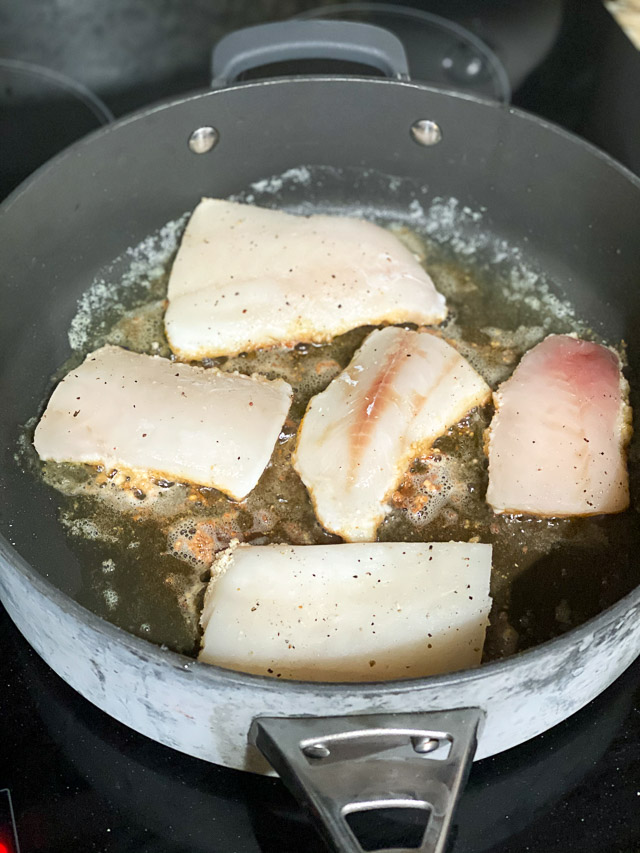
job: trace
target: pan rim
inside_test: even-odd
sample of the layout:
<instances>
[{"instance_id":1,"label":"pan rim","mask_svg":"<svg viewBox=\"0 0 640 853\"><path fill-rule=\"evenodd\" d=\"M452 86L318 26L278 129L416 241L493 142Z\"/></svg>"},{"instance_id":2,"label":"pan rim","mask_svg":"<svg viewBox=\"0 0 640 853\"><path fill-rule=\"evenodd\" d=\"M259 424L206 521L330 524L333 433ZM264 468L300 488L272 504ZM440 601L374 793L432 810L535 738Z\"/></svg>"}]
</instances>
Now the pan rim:
<instances>
[{"instance_id":1,"label":"pan rim","mask_svg":"<svg viewBox=\"0 0 640 853\"><path fill-rule=\"evenodd\" d=\"M222 89L207 89L157 103L127 115L77 141L40 167L11 193L0 205L0 215L8 214L15 203L48 173L69 157L77 155L83 148L131 123L187 103L246 89L315 84L330 86L335 84L388 86L412 89L439 97L469 102L493 110L498 110L536 125L578 146L619 174L640 191L640 177L596 146L556 124L526 111L470 94L451 91L419 83L378 78L305 76L271 79L238 84ZM282 683L268 676L247 673L202 663L197 660L167 649L118 627L85 607L63 592L23 558L4 536L0 535L0 566L5 570L16 569L44 597L60 610L145 660L159 666L172 666L175 670L195 672L213 687L221 682L231 685L247 686L282 693ZM532 662L544 659L551 649L569 648L591 634L598 623L609 624L622 617L632 606L640 601L640 584L615 603L566 633L508 657L492 661L475 668L420 678L383 681L341 682L286 680L286 689L302 695L312 689L326 694L385 693L403 693L425 688L447 688L472 682L485 676L506 674L523 661Z\"/></svg>"},{"instance_id":2,"label":"pan rim","mask_svg":"<svg viewBox=\"0 0 640 853\"><path fill-rule=\"evenodd\" d=\"M597 146L554 122L517 107L496 102L471 93L461 92L410 81L352 76L309 76L285 77L246 82L219 89L204 88L184 95L160 101L127 114L89 133L66 148L44 163L12 191L0 204L0 215L6 214L25 192L30 191L36 182L68 157L79 153L82 149L132 123L164 111L189 103L244 90L284 86L318 84L329 86L337 84L386 86L415 90L439 97L470 103L492 110L507 113L517 118L531 123L577 145L615 171L640 191L640 176Z\"/></svg>"}]
</instances>

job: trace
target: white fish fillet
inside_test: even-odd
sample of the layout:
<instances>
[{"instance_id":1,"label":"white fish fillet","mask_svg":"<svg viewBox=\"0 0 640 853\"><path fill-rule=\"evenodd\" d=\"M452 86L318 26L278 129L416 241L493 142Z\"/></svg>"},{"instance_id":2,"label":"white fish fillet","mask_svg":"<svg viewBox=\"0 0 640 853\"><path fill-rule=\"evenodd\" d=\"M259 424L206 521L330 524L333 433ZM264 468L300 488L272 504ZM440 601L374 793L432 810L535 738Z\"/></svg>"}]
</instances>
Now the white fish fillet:
<instances>
[{"instance_id":1,"label":"white fish fillet","mask_svg":"<svg viewBox=\"0 0 640 853\"><path fill-rule=\"evenodd\" d=\"M385 543L309 546L241 546L220 556L208 588L201 623L205 630L199 660L233 669L277 677L316 681L375 681L398 678L412 678L476 666L480 663L490 605L489 588L491 560L491 545L449 542L445 543Z\"/></svg>"},{"instance_id":2,"label":"white fish fillet","mask_svg":"<svg viewBox=\"0 0 640 853\"><path fill-rule=\"evenodd\" d=\"M165 316L166 333L172 349L180 358L193 360L303 341L323 342L360 325L409 322L434 325L446 318L446 303L412 253L389 231L365 221L343 217L320 215L304 217L216 199L203 199L192 214L171 272L168 289L169 305Z\"/></svg>"},{"instance_id":3,"label":"white fish fillet","mask_svg":"<svg viewBox=\"0 0 640 853\"><path fill-rule=\"evenodd\" d=\"M289 408L292 394L291 386L281 380L272 381L178 364L162 358L138 354L113 346L106 346L92 353L57 386L37 427L34 438L35 448L42 459L95 464L155 472L163 477L214 487L236 499L241 499L253 489L267 464Z\"/></svg>"},{"instance_id":4,"label":"white fish fillet","mask_svg":"<svg viewBox=\"0 0 640 853\"><path fill-rule=\"evenodd\" d=\"M474 407L487 401L491 391L484 381L452 346L434 335L394 328L371 332L346 369L332 381L325 391L312 398L300 428L293 465L310 492L320 524L349 541L375 539L377 528L388 509L386 501L413 459Z\"/></svg>"},{"instance_id":5,"label":"white fish fillet","mask_svg":"<svg viewBox=\"0 0 640 853\"><path fill-rule=\"evenodd\" d=\"M627 403L628 387L616 353L603 346L564 335L551 335L525 355L515 372L494 394L496 410L488 435L489 481L487 500L497 513L523 513L545 516L570 516L620 512L628 506L629 494L625 447L630 437L631 410Z\"/></svg>"}]
</instances>

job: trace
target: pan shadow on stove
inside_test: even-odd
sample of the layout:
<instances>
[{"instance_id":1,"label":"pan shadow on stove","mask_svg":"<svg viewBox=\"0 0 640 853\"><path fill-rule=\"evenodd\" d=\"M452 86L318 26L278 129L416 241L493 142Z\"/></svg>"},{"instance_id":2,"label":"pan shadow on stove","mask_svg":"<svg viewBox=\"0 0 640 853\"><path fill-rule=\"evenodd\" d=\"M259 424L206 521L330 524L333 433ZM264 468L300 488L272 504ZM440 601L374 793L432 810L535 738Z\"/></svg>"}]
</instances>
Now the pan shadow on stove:
<instances>
[{"instance_id":1,"label":"pan shadow on stove","mask_svg":"<svg viewBox=\"0 0 640 853\"><path fill-rule=\"evenodd\" d=\"M11 699L20 703L25 720L35 721L41 777L35 780L34 767L11 771L19 831L24 849L30 853L61 853L77 843L77 849L99 849L105 853L207 853L326 853L326 848L309 821L279 781L214 766L165 748L117 723L77 695L42 662L9 623L3 645L14 660L21 693ZM564 827L563 805L575 787L591 788L600 761L628 713L640 672L638 664L581 713L531 742L474 766L455 819L451 853L479 853L483 851L523 851L542 826L550 841L546 849L566 853L565 847L551 843ZM376 814L366 826L367 841L397 839L397 815L384 824ZM15 742L0 741L0 769L20 752L18 726L14 726ZM549 828L545 815L555 809L559 814ZM618 764L622 751L619 742L612 747Z\"/></svg>"}]
</instances>

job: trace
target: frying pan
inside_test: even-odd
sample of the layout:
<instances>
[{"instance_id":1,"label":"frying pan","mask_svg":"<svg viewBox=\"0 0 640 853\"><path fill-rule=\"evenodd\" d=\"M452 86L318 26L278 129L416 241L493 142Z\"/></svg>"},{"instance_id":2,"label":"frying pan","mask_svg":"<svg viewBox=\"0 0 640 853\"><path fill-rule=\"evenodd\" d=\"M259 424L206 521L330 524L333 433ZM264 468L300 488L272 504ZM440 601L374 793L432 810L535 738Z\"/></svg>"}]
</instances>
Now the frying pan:
<instances>
[{"instance_id":1,"label":"frying pan","mask_svg":"<svg viewBox=\"0 0 640 853\"><path fill-rule=\"evenodd\" d=\"M308 55L367 61L390 78L298 77L227 86L145 110L96 133L65 151L15 192L0 209L2 264L1 358L0 593L4 605L21 632L51 667L90 701L124 723L166 745L211 762L258 772L268 772L267 760L319 820L335 850L362 850L346 819L351 814L381 807L420 808L430 815L421 850L442 850L456 797L472 759L491 755L531 738L578 710L611 683L640 652L640 589L636 589L581 626L525 652L472 670L416 680L352 685L277 681L205 666L132 635L99 618L74 600L81 570L57 520L55 494L36 485L15 460L19 427L35 414L52 385L51 375L69 355L67 332L80 296L111 260L192 207L202 195L226 197L261 179L303 166L317 166L347 176L344 181L309 183L302 189L309 205L322 210L353 206L355 188L357 208L393 212L442 198L456 198L461 209L486 212L465 218L461 230L496 245L514 245L553 281L598 333L612 340L626 339L632 380L640 355L633 333L640 307L640 181L613 160L570 134L514 109L408 82L399 43L382 31L328 22L298 22L267 30L268 49L258 46L266 32L238 34L217 53L218 78L226 82L256 64Z\"/></svg>"}]
</instances>

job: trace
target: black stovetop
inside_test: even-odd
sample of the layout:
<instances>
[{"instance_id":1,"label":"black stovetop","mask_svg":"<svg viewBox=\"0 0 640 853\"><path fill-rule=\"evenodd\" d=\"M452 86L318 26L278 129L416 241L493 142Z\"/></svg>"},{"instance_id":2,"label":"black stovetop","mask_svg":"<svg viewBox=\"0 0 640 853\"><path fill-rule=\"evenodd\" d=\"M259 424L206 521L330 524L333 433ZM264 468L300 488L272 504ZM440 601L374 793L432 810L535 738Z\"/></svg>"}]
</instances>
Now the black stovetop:
<instances>
[{"instance_id":1,"label":"black stovetop","mask_svg":"<svg viewBox=\"0 0 640 853\"><path fill-rule=\"evenodd\" d=\"M115 722L68 687L29 648L0 606L0 853L60 853L92 851L135 853L324 853L326 848L280 782L213 766L171 751ZM638 853L640 847L640 664L638 660L614 685L574 717L528 743L475 765L457 812L450 848L454 853L489 851L505 853ZM565 3L565 16L549 54L515 88L513 102L553 120L591 139L635 170L640 171L640 133L636 133L640 111L640 57L596 0ZM155 85L113 98L109 105L118 112L176 92L171 85ZM207 83L205 66L190 80L194 87ZM422 7L443 13L442 4L423 2Z\"/></svg>"}]
</instances>

